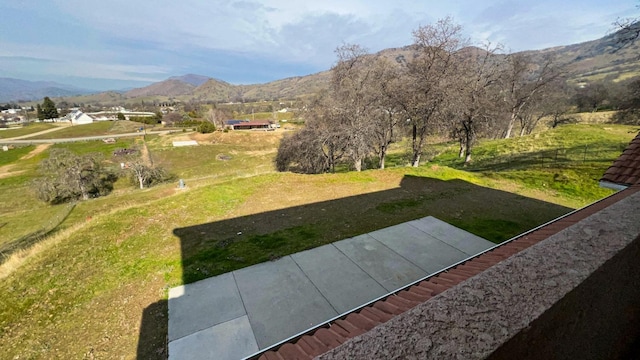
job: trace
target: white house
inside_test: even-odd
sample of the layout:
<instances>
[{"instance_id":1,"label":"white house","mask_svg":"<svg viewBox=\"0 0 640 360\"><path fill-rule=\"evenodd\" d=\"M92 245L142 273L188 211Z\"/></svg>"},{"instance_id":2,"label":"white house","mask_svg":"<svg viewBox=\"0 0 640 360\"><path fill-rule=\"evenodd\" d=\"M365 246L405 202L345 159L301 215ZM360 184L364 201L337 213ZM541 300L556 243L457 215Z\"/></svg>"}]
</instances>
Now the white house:
<instances>
[{"instance_id":1,"label":"white house","mask_svg":"<svg viewBox=\"0 0 640 360\"><path fill-rule=\"evenodd\" d=\"M94 119L90 116L86 114L79 110L74 110L68 114L68 118L70 119L72 124L88 124L93 123Z\"/></svg>"}]
</instances>

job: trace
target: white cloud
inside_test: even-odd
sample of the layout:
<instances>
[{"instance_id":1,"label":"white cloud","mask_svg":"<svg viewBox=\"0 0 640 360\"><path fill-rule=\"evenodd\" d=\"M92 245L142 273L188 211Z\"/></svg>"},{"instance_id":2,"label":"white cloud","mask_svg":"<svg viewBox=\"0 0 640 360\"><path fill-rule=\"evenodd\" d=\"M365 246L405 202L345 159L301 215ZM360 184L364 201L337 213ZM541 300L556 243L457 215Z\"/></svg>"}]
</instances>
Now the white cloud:
<instances>
[{"instance_id":1,"label":"white cloud","mask_svg":"<svg viewBox=\"0 0 640 360\"><path fill-rule=\"evenodd\" d=\"M5 12L23 12L21 17L36 16L40 19L56 18L55 24L45 28L39 21L31 21L29 31L13 31L11 36L0 39L0 47L4 56L36 58L59 62L59 66L50 70L59 73L71 70L71 75L94 73L126 79L155 79L183 72L191 72L190 67L241 73L242 59L251 67L245 71L264 74L270 70L298 64L301 68L323 70L329 68L335 59L334 49L343 43L356 43L373 51L411 44L411 31L449 15L463 26L465 32L476 43L487 41L502 43L506 49L514 51L566 44L594 39L604 35L616 17L627 16L635 11L636 1L576 0L561 2L546 0L535 1L493 0L484 1L466 0L439 2L412 0L383 1L379 0L329 0L325 1L255 0L208 1L194 0L25 0L0 5ZM258 70L261 61L266 65Z\"/></svg>"},{"instance_id":2,"label":"white cloud","mask_svg":"<svg viewBox=\"0 0 640 360\"><path fill-rule=\"evenodd\" d=\"M390 24L419 24L417 16L425 13L420 11L404 12L385 2L347 1L313 1L291 2L279 0L270 0L259 3L247 1L228 2L224 1L205 2L190 0L180 2L168 1L149 2L114 0L110 1L80 0L59 0L58 4L66 13L85 25L117 37L137 41L154 41L168 49L203 48L260 53L270 56L286 56L301 60L313 60L320 52L325 53L329 44L330 52L344 41L353 42L376 35L384 36L385 43L391 45L391 41L405 40L411 37L406 28L401 35L386 28ZM388 18L389 14L395 14L396 18ZM292 42L300 47L294 48Z\"/></svg>"},{"instance_id":3,"label":"white cloud","mask_svg":"<svg viewBox=\"0 0 640 360\"><path fill-rule=\"evenodd\" d=\"M54 75L72 75L78 77L85 77L126 80L133 81L146 81L151 82L163 79L172 69L165 66L144 64L140 65L122 64L112 61L114 53L108 50L96 50L86 51L82 49L78 49L47 45L43 45L36 48L25 44L0 43L0 47L3 51L3 55L0 59L0 70L6 71L8 75L12 72L24 72L30 70L34 73Z\"/></svg>"}]
</instances>

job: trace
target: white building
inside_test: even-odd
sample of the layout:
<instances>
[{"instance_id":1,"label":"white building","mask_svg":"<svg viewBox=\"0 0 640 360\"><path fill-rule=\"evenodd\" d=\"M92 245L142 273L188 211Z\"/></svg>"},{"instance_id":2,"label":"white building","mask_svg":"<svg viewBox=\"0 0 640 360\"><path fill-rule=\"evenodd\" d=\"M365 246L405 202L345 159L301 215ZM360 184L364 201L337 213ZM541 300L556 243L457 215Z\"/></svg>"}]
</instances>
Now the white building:
<instances>
[{"instance_id":1,"label":"white building","mask_svg":"<svg viewBox=\"0 0 640 360\"><path fill-rule=\"evenodd\" d=\"M90 116L86 114L79 110L75 110L71 112L66 116L70 119L70 120L72 124L88 124L93 123L94 119Z\"/></svg>"}]
</instances>

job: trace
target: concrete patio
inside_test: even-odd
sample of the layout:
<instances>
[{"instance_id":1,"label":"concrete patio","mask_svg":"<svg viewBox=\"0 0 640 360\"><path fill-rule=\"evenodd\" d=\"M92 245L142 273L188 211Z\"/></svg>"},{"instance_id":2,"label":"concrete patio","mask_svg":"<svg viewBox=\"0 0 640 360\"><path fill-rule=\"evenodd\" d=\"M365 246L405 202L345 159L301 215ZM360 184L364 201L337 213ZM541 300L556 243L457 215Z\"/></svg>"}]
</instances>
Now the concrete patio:
<instances>
[{"instance_id":1,"label":"concrete patio","mask_svg":"<svg viewBox=\"0 0 640 360\"><path fill-rule=\"evenodd\" d=\"M281 258L276 261L259 264L183 286L171 289L169 296L169 359L241 359L362 305L492 247L493 243L431 217L426 217Z\"/></svg>"}]
</instances>

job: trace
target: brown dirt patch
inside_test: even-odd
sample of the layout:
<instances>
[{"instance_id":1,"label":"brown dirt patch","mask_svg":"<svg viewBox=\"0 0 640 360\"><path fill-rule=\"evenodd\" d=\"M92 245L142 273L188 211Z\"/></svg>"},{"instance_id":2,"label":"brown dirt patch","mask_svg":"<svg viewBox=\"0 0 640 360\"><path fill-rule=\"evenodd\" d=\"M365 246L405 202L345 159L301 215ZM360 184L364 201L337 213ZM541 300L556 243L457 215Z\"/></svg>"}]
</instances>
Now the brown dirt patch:
<instances>
[{"instance_id":1,"label":"brown dirt patch","mask_svg":"<svg viewBox=\"0 0 640 360\"><path fill-rule=\"evenodd\" d=\"M262 131L230 131L228 132L217 132L210 134L197 134L193 136L195 140L217 144L229 144L236 145L250 143L257 143L274 145L278 143L282 137L283 131L272 131L268 132Z\"/></svg>"},{"instance_id":2,"label":"brown dirt patch","mask_svg":"<svg viewBox=\"0 0 640 360\"><path fill-rule=\"evenodd\" d=\"M24 170L11 171L15 168L16 164L7 164L9 165L0 166L0 179L17 175L26 171ZM20 160L24 160L32 158L37 155L41 153L47 149L52 145L50 144L41 144L36 146L36 148L27 154L21 157Z\"/></svg>"},{"instance_id":3,"label":"brown dirt patch","mask_svg":"<svg viewBox=\"0 0 640 360\"><path fill-rule=\"evenodd\" d=\"M141 157L143 164L150 167L153 165L152 162L148 148L146 142L142 144L141 151Z\"/></svg>"},{"instance_id":4,"label":"brown dirt patch","mask_svg":"<svg viewBox=\"0 0 640 360\"><path fill-rule=\"evenodd\" d=\"M53 144L39 144L41 145L37 145L36 148L29 153L22 157L21 156L21 160L29 159L41 153L50 147Z\"/></svg>"},{"instance_id":5,"label":"brown dirt patch","mask_svg":"<svg viewBox=\"0 0 640 360\"><path fill-rule=\"evenodd\" d=\"M0 179L13 176L18 175L24 172L25 172L25 170L11 171L11 170L14 166L14 164L9 164L11 165L7 165L0 167Z\"/></svg>"}]
</instances>

